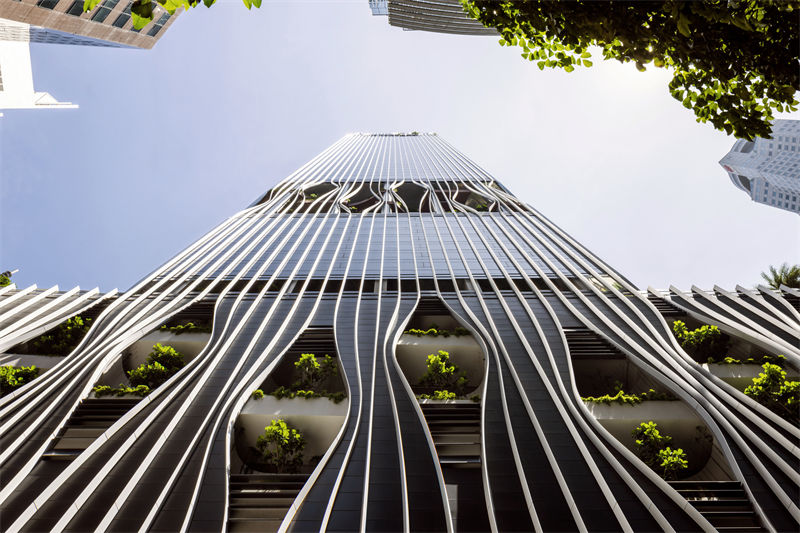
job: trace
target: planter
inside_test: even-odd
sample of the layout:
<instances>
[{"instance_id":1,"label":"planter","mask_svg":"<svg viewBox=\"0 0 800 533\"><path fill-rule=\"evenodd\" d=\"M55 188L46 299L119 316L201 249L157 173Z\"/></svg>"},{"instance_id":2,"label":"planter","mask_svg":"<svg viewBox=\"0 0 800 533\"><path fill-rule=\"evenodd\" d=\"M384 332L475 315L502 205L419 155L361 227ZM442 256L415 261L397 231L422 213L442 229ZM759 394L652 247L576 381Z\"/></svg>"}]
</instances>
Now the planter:
<instances>
[{"instance_id":1,"label":"planter","mask_svg":"<svg viewBox=\"0 0 800 533\"><path fill-rule=\"evenodd\" d=\"M743 391L746 387L752 384L753 379L763 372L762 364L715 364L702 364L701 366L712 374L718 377L727 383L738 389ZM798 373L788 368L783 368L787 373L787 379L797 378Z\"/></svg>"},{"instance_id":2,"label":"planter","mask_svg":"<svg viewBox=\"0 0 800 533\"><path fill-rule=\"evenodd\" d=\"M172 332L158 330L143 337L129 346L125 351L128 356L127 367L134 368L144 363L152 350L154 345L158 343L171 346L180 353L184 355L184 361L188 363L201 352L210 339L210 333L194 333L188 332L178 335Z\"/></svg>"},{"instance_id":3,"label":"planter","mask_svg":"<svg viewBox=\"0 0 800 533\"><path fill-rule=\"evenodd\" d=\"M469 399L443 400L425 399L421 399L417 398L418 402L422 405L427 404L433 404L437 405L444 404L449 404L480 405L480 402L476 402Z\"/></svg>"},{"instance_id":4,"label":"planter","mask_svg":"<svg viewBox=\"0 0 800 533\"><path fill-rule=\"evenodd\" d=\"M414 386L427 371L427 355L442 350L449 352L451 362L455 364L466 373L469 380L469 389L473 389L482 383L484 371L484 355L480 346L472 336L422 336L418 337L410 334L402 334L396 346L396 356L399 364L410 384Z\"/></svg>"},{"instance_id":5,"label":"planter","mask_svg":"<svg viewBox=\"0 0 800 533\"><path fill-rule=\"evenodd\" d=\"M274 419L281 418L299 431L305 437L304 462L308 463L313 456L324 455L338 433L344 421L349 402L347 398L337 404L327 398L287 398L279 399L266 394L262 399L249 399L246 403L237 419L237 440L241 439L249 446L254 446L259 435L263 434L265 428Z\"/></svg>"}]
</instances>

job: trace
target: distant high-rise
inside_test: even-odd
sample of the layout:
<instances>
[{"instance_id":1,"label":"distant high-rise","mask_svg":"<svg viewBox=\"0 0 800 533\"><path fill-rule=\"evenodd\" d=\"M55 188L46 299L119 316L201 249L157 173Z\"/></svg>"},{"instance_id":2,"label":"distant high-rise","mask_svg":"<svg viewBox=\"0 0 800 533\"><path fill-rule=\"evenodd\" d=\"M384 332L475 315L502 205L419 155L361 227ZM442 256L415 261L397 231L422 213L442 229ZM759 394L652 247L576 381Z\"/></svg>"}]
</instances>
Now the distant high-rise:
<instances>
[{"instance_id":1,"label":"distant high-rise","mask_svg":"<svg viewBox=\"0 0 800 533\"><path fill-rule=\"evenodd\" d=\"M399 27L405 30L413 30L466 35L492 35L497 36L497 31L493 28L488 28L478 21L471 18L466 14L458 0L368 0L373 15L388 15L390 25Z\"/></svg>"},{"instance_id":2,"label":"distant high-rise","mask_svg":"<svg viewBox=\"0 0 800 533\"><path fill-rule=\"evenodd\" d=\"M17 369L50 355L48 371L0 397L0 511L5 531L450 532L790 532L800 525L796 411L773 400L768 408L742 392L769 360L796 376L800 363L800 316L795 289L638 290L621 274L435 134L349 134L120 295L0 287L0 360ZM92 319L91 328L69 346L52 328L75 312ZM637 450L631 431L650 421L673 441ZM686 453L687 468L673 473L658 462Z\"/></svg>"},{"instance_id":3,"label":"distant high-rise","mask_svg":"<svg viewBox=\"0 0 800 533\"><path fill-rule=\"evenodd\" d=\"M737 140L729 153L718 162L727 171L732 183L750 196L753 201L800 214L800 120L776 120L773 125L771 138L757 138L753 141Z\"/></svg>"},{"instance_id":4,"label":"distant high-rise","mask_svg":"<svg viewBox=\"0 0 800 533\"><path fill-rule=\"evenodd\" d=\"M0 5L0 40L4 40L96 46L104 46L152 48L182 10L171 15L158 5L154 8L153 21L140 30L133 29L131 12L132 0L101 0L93 10L87 12L83 11L84 0L1 0ZM3 19L31 25L29 30L5 23Z\"/></svg>"}]
</instances>

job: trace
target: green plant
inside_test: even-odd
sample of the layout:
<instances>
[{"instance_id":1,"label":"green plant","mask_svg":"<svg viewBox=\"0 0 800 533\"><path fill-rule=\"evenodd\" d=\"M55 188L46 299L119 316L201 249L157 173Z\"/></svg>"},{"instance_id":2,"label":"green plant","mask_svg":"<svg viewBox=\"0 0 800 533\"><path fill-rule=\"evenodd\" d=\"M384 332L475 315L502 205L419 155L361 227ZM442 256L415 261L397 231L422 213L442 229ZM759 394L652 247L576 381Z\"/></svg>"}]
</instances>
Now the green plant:
<instances>
[{"instance_id":1,"label":"green plant","mask_svg":"<svg viewBox=\"0 0 800 533\"><path fill-rule=\"evenodd\" d=\"M170 346L164 346L157 342L145 363L127 373L132 386L145 385L152 389L156 388L165 382L187 364L183 361L183 355Z\"/></svg>"},{"instance_id":2,"label":"green plant","mask_svg":"<svg viewBox=\"0 0 800 533\"><path fill-rule=\"evenodd\" d=\"M800 19L795 12L800 5L796 0L776 1L772 0L704 1L671 0L643 2L598 1L586 2L559 2L540 0L461 0L470 16L501 32L501 46L521 46L523 58L535 63L539 69L556 68L571 72L577 67L592 67L592 46L601 47L603 59L634 63L641 72L647 64L673 71L668 92L686 108L692 110L698 122L710 122L716 128L745 139L770 136L773 113L797 110L795 95L800 88L800 77L797 66L800 43Z\"/></svg>"},{"instance_id":3,"label":"green plant","mask_svg":"<svg viewBox=\"0 0 800 533\"><path fill-rule=\"evenodd\" d=\"M761 276L768 284L770 288L777 290L783 285L793 288L800 288L800 265L794 265L790 267L787 262L776 269L773 265L768 267L768 272L762 272Z\"/></svg>"},{"instance_id":4,"label":"green plant","mask_svg":"<svg viewBox=\"0 0 800 533\"><path fill-rule=\"evenodd\" d=\"M471 335L471 333L465 328L459 326L452 331L445 329L439 328L436 324L432 324L428 329L411 328L403 332L406 334L410 334L418 337L427 336L439 337L438 336L448 337L452 335L457 337Z\"/></svg>"},{"instance_id":5,"label":"green plant","mask_svg":"<svg viewBox=\"0 0 800 533\"><path fill-rule=\"evenodd\" d=\"M34 365L26 367L0 366L0 397L28 383L37 377L40 373L40 369Z\"/></svg>"},{"instance_id":6,"label":"green plant","mask_svg":"<svg viewBox=\"0 0 800 533\"><path fill-rule=\"evenodd\" d=\"M128 387L121 383L117 389L106 385L96 385L92 389L96 397L113 396L119 397L127 395L135 395L141 397L148 395L152 390L146 385L139 385L135 387Z\"/></svg>"},{"instance_id":7,"label":"green plant","mask_svg":"<svg viewBox=\"0 0 800 533\"><path fill-rule=\"evenodd\" d=\"M480 403L481 399L481 397L479 394L475 394L471 396L470 399L471 400L476 403Z\"/></svg>"},{"instance_id":8,"label":"green plant","mask_svg":"<svg viewBox=\"0 0 800 533\"><path fill-rule=\"evenodd\" d=\"M467 384L467 379L465 373L459 371L459 367L451 363L449 353L443 350L439 350L437 354L429 354L427 357L427 371L419 380L420 385L440 390L455 390L460 396Z\"/></svg>"},{"instance_id":9,"label":"green plant","mask_svg":"<svg viewBox=\"0 0 800 533\"><path fill-rule=\"evenodd\" d=\"M800 381L788 381L786 372L776 365L770 363L766 363L762 366L763 372L753 379L752 384L745 389L744 393L788 421L795 423L800 422L800 415L798 411L800 407Z\"/></svg>"},{"instance_id":10,"label":"green plant","mask_svg":"<svg viewBox=\"0 0 800 533\"><path fill-rule=\"evenodd\" d=\"M79 316L75 316L68 319L53 329L35 339L29 341L26 345L25 351L29 353L45 355L64 356L69 354L78 344L83 337L89 330L92 319L88 318L85 319Z\"/></svg>"},{"instance_id":11,"label":"green plant","mask_svg":"<svg viewBox=\"0 0 800 533\"><path fill-rule=\"evenodd\" d=\"M192 322L187 322L189 323L172 326L163 325L159 327L161 331L166 331L179 335L189 332L194 333L207 333L211 332L211 327L203 325L197 325Z\"/></svg>"},{"instance_id":12,"label":"green plant","mask_svg":"<svg viewBox=\"0 0 800 533\"><path fill-rule=\"evenodd\" d=\"M689 331L684 322L677 320L673 324L673 332L682 347L691 355L700 361L706 360L710 357L716 359L722 358L728 347L728 340L716 326L710 325L704 325L699 328Z\"/></svg>"},{"instance_id":13,"label":"green plant","mask_svg":"<svg viewBox=\"0 0 800 533\"><path fill-rule=\"evenodd\" d=\"M11 276L10 274L2 273L4 274L0 274L0 287L4 287L10 285L11 283Z\"/></svg>"},{"instance_id":14,"label":"green plant","mask_svg":"<svg viewBox=\"0 0 800 533\"><path fill-rule=\"evenodd\" d=\"M299 379L293 385L294 390L303 389L320 390L321 385L330 377L338 375L338 365L334 358L326 354L320 363L314 354L305 353L293 364L300 374Z\"/></svg>"},{"instance_id":15,"label":"green plant","mask_svg":"<svg viewBox=\"0 0 800 533\"><path fill-rule=\"evenodd\" d=\"M420 394L418 397L421 399L446 400L452 400L456 399L456 393L445 390L437 390L432 394Z\"/></svg>"},{"instance_id":16,"label":"green plant","mask_svg":"<svg viewBox=\"0 0 800 533\"><path fill-rule=\"evenodd\" d=\"M678 471L688 468L688 463L685 452L679 448L674 450L667 445L672 441L671 437L660 433L654 421L643 422L632 431L635 444L635 451L638 457L649 467L660 474L666 480L676 479Z\"/></svg>"},{"instance_id":17,"label":"green plant","mask_svg":"<svg viewBox=\"0 0 800 533\"><path fill-rule=\"evenodd\" d=\"M261 400L264 396L264 392L260 389L256 389L251 393L251 397L256 400Z\"/></svg>"},{"instance_id":18,"label":"green plant","mask_svg":"<svg viewBox=\"0 0 800 533\"><path fill-rule=\"evenodd\" d=\"M751 357L743 360L736 359L732 357L725 357L721 359L716 359L713 357L709 357L706 362L709 364L758 364L771 363L781 367L785 364L786 357L783 355L774 356L766 354L756 358Z\"/></svg>"},{"instance_id":19,"label":"green plant","mask_svg":"<svg viewBox=\"0 0 800 533\"><path fill-rule=\"evenodd\" d=\"M258 437L256 446L266 462L275 468L278 473L297 473L303 464L302 455L306 443L302 434L290 426L282 418L272 420L270 425L265 427L265 432Z\"/></svg>"},{"instance_id":20,"label":"green plant","mask_svg":"<svg viewBox=\"0 0 800 533\"><path fill-rule=\"evenodd\" d=\"M626 394L621 388L614 395L608 394L597 397L590 396L580 398L586 402L604 404L620 403L621 404L635 405L645 401L667 401L676 400L673 396L667 393L660 393L651 388L649 391L637 394Z\"/></svg>"}]
</instances>

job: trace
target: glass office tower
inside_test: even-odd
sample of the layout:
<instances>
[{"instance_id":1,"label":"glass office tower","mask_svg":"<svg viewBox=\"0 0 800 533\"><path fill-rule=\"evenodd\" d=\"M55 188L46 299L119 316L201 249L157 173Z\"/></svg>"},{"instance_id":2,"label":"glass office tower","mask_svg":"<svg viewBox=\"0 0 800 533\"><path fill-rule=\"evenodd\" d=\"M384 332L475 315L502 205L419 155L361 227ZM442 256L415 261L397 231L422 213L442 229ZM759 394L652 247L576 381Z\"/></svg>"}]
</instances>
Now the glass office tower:
<instances>
[{"instance_id":1,"label":"glass office tower","mask_svg":"<svg viewBox=\"0 0 800 533\"><path fill-rule=\"evenodd\" d=\"M724 365L676 339L673 321L693 330L716 325L727 356L745 362L777 361L794 376L800 362L798 292L788 288L642 291L435 134L350 134L122 294L97 300L91 330L55 367L0 399L3 528L7 530L214 531L786 531L798 529L798 430L790 415L780 416L742 393L757 364ZM0 320L10 317L11 337L0 350L31 354L35 336L64 320L43 310L43 297L11 287L0 291ZM631 435L634 428L652 420L686 455L688 467L669 475L644 463ZM138 389L143 367L155 368L154 344L173 346L186 363L164 381ZM636 395L633 405L591 400L621 392ZM37 328L12 326L35 309Z\"/></svg>"}]
</instances>

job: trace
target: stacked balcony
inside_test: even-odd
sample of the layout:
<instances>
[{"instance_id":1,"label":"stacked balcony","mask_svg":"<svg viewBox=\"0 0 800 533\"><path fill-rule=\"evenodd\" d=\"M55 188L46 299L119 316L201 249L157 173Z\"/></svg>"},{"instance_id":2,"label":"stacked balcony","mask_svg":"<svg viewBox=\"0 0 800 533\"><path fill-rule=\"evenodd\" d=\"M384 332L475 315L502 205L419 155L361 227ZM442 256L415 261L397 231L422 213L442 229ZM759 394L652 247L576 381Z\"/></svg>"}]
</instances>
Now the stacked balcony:
<instances>
[{"instance_id":1,"label":"stacked balcony","mask_svg":"<svg viewBox=\"0 0 800 533\"><path fill-rule=\"evenodd\" d=\"M308 474L287 474L249 473L230 476L229 497L228 526L227 530L232 533L247 532L277 532L286 514L308 478Z\"/></svg>"}]
</instances>

